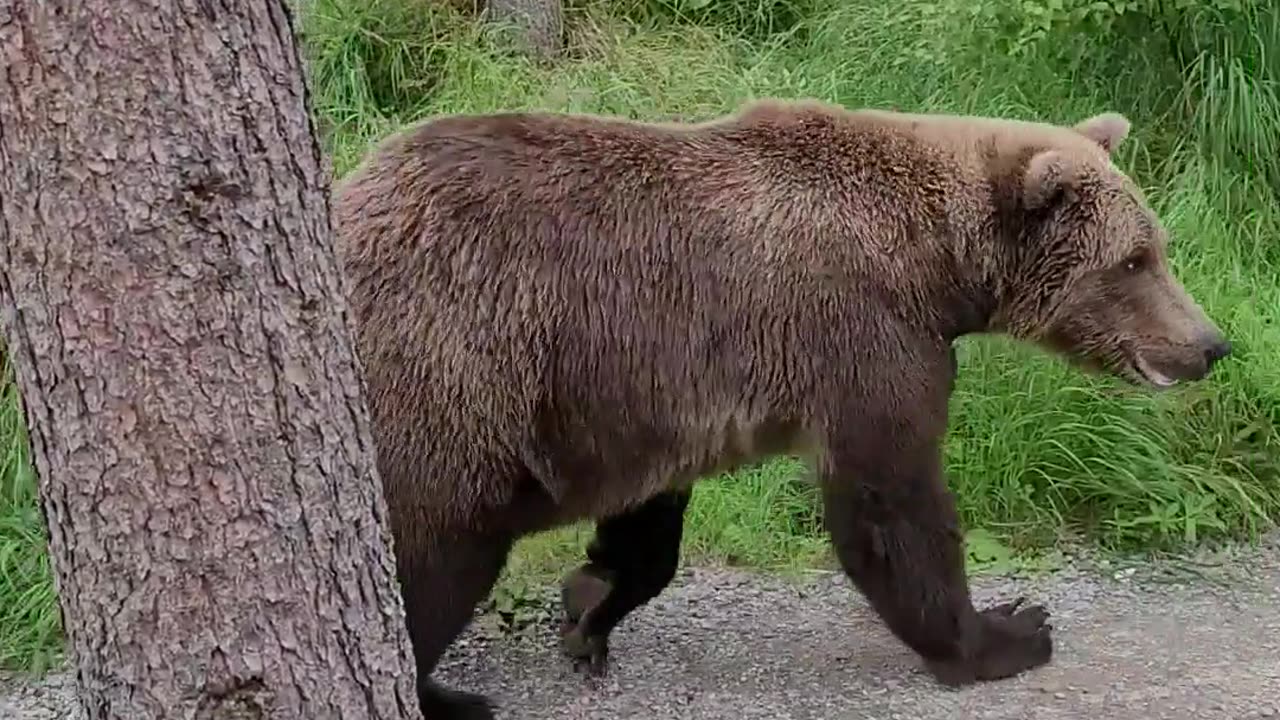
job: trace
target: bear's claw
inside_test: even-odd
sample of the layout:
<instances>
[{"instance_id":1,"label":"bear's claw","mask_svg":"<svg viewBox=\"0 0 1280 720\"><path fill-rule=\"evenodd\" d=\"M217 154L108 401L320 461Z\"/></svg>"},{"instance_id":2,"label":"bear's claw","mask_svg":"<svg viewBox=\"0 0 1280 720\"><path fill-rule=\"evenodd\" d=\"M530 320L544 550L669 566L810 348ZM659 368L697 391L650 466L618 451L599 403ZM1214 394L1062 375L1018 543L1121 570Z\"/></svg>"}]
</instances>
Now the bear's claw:
<instances>
[{"instance_id":1,"label":"bear's claw","mask_svg":"<svg viewBox=\"0 0 1280 720\"><path fill-rule=\"evenodd\" d=\"M608 657L608 640L606 636L587 636L582 633L580 624L571 625L567 623L562 627L561 646L564 652L574 660L575 672L583 673L589 678L600 678L607 675Z\"/></svg>"}]
</instances>

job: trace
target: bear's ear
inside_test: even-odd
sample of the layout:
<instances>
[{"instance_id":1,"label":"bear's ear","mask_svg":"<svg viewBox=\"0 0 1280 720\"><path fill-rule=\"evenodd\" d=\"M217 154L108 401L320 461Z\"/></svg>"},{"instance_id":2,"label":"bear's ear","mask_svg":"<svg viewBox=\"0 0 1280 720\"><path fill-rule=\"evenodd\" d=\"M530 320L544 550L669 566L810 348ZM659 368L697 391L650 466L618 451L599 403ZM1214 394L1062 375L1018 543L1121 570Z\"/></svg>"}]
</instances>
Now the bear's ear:
<instances>
[{"instance_id":1,"label":"bear's ear","mask_svg":"<svg viewBox=\"0 0 1280 720\"><path fill-rule=\"evenodd\" d=\"M1082 121L1075 125L1073 129L1096 143L1109 154L1114 153L1119 144L1125 140L1130 131L1130 122L1122 114L1111 112L1097 115Z\"/></svg>"},{"instance_id":2,"label":"bear's ear","mask_svg":"<svg viewBox=\"0 0 1280 720\"><path fill-rule=\"evenodd\" d=\"M1028 163L1024 176L1023 187L1023 202L1026 209L1036 210L1046 207L1061 194L1072 191L1076 178L1076 172L1070 158L1056 150L1045 150L1035 154Z\"/></svg>"}]
</instances>

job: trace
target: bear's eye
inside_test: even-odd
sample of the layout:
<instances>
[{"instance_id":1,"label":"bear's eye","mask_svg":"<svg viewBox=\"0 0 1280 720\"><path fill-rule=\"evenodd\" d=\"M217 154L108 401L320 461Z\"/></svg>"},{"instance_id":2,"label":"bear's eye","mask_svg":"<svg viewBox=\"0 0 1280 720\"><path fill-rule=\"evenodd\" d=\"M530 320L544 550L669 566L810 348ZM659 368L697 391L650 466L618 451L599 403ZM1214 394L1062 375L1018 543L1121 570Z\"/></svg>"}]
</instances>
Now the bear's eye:
<instances>
[{"instance_id":1,"label":"bear's eye","mask_svg":"<svg viewBox=\"0 0 1280 720\"><path fill-rule=\"evenodd\" d=\"M1130 274L1139 272L1145 269L1148 261L1147 254L1145 251L1140 251L1131 255L1123 261L1122 266L1125 271Z\"/></svg>"}]
</instances>

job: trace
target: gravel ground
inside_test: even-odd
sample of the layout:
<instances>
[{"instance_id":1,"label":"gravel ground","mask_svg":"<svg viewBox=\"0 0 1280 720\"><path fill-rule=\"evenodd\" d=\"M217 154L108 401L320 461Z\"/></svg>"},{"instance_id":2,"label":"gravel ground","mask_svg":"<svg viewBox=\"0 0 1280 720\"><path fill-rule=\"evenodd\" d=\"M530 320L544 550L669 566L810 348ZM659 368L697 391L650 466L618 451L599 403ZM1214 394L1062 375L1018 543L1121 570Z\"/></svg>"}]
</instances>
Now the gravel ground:
<instances>
[{"instance_id":1,"label":"gravel ground","mask_svg":"<svg viewBox=\"0 0 1280 720\"><path fill-rule=\"evenodd\" d=\"M518 632L503 634L492 617L481 618L454 647L436 675L451 686L489 693L500 705L500 718L594 719L631 718L729 720L807 720L820 718L942 720L1083 719L1120 720L1280 718L1280 536L1254 550L1233 551L1213 562L1147 564L1124 570L1074 567L1035 579L978 578L974 590L980 605L1023 594L1050 607L1057 651L1052 665L1019 678L951 692L936 685L920 670L916 658L890 636L840 574L814 574L799 580L712 569L686 569L667 593L631 616L613 635L610 675L593 683L577 675L558 654L553 633L554 605ZM78 719L70 676L60 672L33 684L10 678L0 689L0 720Z\"/></svg>"}]
</instances>

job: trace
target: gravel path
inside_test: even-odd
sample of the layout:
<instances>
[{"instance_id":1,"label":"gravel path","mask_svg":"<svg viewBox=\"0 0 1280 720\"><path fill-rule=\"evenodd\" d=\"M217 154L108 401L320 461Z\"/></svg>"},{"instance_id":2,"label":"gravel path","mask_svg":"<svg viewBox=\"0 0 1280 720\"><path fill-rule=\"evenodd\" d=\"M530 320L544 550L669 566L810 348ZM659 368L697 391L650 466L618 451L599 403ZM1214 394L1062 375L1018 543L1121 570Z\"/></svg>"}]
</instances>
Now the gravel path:
<instances>
[{"instance_id":1,"label":"gravel path","mask_svg":"<svg viewBox=\"0 0 1280 720\"><path fill-rule=\"evenodd\" d=\"M1280 717L1280 542L1274 541L1215 567L1160 564L1119 572L1076 569L1032 580L978 578L975 590L979 605L1024 594L1051 609L1056 642L1052 665L1020 678L959 691L945 691L919 670L915 656L890 636L842 575L826 574L797 582L718 570L686 570L669 591L632 616L613 633L610 676L593 688L558 656L548 622L535 628L526 642L495 637L480 625L452 652L438 676L451 686L487 692L501 704L501 718L591 719L806 720L830 719L981 720L1135 720Z\"/></svg>"},{"instance_id":2,"label":"gravel path","mask_svg":"<svg viewBox=\"0 0 1280 720\"><path fill-rule=\"evenodd\" d=\"M939 687L918 669L916 658L890 636L842 576L827 573L793 580L723 570L687 569L664 595L635 614L614 632L610 676L594 684L583 679L557 654L550 612L512 636L501 633L492 617L480 619L452 649L436 676L452 686L487 692L500 703L500 718L538 719L773 720L843 719L978 720L1123 720L1280 718L1280 538L1273 538L1259 550L1233 552L1222 565L1156 564L1120 572L1073 569L1034 579L977 578L974 591L981 604L1022 594L1049 607L1055 628L1056 656L1051 666L1016 679L953 692ZM7 691L0 686L0 720L76 719L69 676L57 673L34 685L9 679Z\"/></svg>"}]
</instances>

